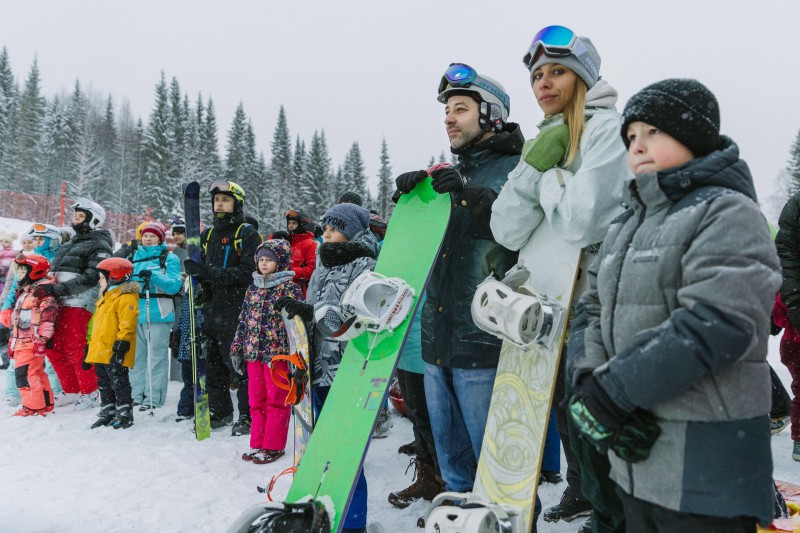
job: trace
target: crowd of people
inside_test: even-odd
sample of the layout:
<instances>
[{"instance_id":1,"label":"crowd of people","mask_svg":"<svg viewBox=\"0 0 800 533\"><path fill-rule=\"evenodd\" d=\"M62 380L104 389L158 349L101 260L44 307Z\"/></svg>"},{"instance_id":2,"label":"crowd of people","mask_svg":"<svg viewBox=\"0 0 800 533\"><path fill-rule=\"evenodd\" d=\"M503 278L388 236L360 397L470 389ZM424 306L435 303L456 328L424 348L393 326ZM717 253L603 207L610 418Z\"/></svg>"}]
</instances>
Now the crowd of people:
<instances>
[{"instance_id":1,"label":"crowd of people","mask_svg":"<svg viewBox=\"0 0 800 533\"><path fill-rule=\"evenodd\" d=\"M538 31L523 59L535 99L544 116L536 136L526 141L518 125L509 121L510 99L500 82L460 62L449 65L440 81L437 100L444 105L446 134L459 163L432 172L434 191L451 196L453 209L443 243L399 361L397 376L415 438L397 451L412 456L414 483L387 496L399 509L446 491L468 492L473 488L502 341L474 325L469 306L477 285L490 276L500 279L517 263L518 252L542 223L583 251L578 288L571 304L568 344L562 349L542 481L560 482L559 436L566 460L567 487L559 504L541 513L548 522L592 516L579 531L755 531L756 523L769 524L777 511L769 436L791 423L794 459L800 461L800 195L792 196L781 215L775 244L757 203L752 177L733 140L720 133L720 109L714 94L696 79L667 79L642 88L617 112L617 91L600 74L601 57L590 39L558 25ZM341 295L359 274L374 268L387 225L350 192L324 214L315 237L316 222L298 209L286 210L286 228L261 237L257 221L245 215L245 190L228 180L208 186L214 220L201 234L201 261L187 258L185 223L144 221L133 240L114 251L102 206L84 198L76 201L71 229L35 223L21 252L11 249L11 237L0 233L0 265L7 269L0 320L9 330L14 382L23 403L16 416L42 415L72 403L74 409L99 407L96 427L130 428L135 413L164 407L171 354L180 362L183 382L176 421L190 420L194 412L188 326L187 274L197 279L197 303L202 311L198 349L205 353L211 426L251 437L243 461L268 464L284 456L290 416L281 382L289 343L280 312L304 318L311 330L313 403L320 414L347 344L319 333L314 311L340 304ZM782 331L781 358L793 377L791 402L774 400L787 395L767 363L767 338ZM344 531L365 531L367 516L367 476L362 470L344 520ZM399 174L395 201L429 175L425 169ZM169 231L176 244L171 251L165 242ZM389 424L385 408L378 431ZM533 528L542 508L537 500ZM237 421L231 391L236 390Z\"/></svg>"}]
</instances>

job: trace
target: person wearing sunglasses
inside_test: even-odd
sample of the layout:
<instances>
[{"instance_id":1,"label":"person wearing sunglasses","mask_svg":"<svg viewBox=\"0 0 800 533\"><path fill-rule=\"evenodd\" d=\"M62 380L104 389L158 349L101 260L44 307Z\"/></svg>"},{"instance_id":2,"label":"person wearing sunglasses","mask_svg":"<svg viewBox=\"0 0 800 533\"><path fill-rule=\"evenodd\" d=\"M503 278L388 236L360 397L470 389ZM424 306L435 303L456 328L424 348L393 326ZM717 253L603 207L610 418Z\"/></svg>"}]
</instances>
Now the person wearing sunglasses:
<instances>
[{"instance_id":1,"label":"person wearing sunglasses","mask_svg":"<svg viewBox=\"0 0 800 533\"><path fill-rule=\"evenodd\" d=\"M601 58L590 39L562 26L549 26L536 33L523 59L536 103L544 114L537 137L526 142L519 165L513 170L493 206L490 224L494 236L499 243L514 251L525 245L539 224L546 223L564 240L583 248L581 271L585 273L612 220L621 213L623 182L630 172L627 166L625 146L619 137L621 118L615 107L618 92L600 76ZM569 438L578 431L568 428L568 417L562 404L571 375L566 350L562 354L553 402L556 407L557 424L567 460L567 487L559 504L544 511L543 518L548 521L570 520L588 513L593 506L595 531L625 531L621 502L614 492L614 485L603 472L608 473L608 460L578 438ZM577 302L586 285L585 279L578 282L573 302Z\"/></svg>"},{"instance_id":2,"label":"person wearing sunglasses","mask_svg":"<svg viewBox=\"0 0 800 533\"><path fill-rule=\"evenodd\" d=\"M201 250L201 262L188 259L184 261L185 272L197 278L202 286L204 303L200 347L206 353L207 375L207 386L212 429L230 425L233 420L233 406L229 392L232 385L237 391L239 418L232 428L232 435L249 434L251 422L246 369L246 365L241 365L242 373L237 373L230 355L230 348L238 323L238 319L247 289L252 280L252 272L256 271L255 252L262 239L255 228L244 220L245 191L233 181L215 181L208 187L214 219L212 225L203 231L200 238Z\"/></svg>"},{"instance_id":3,"label":"person wearing sunglasses","mask_svg":"<svg viewBox=\"0 0 800 533\"><path fill-rule=\"evenodd\" d=\"M492 204L519 159L524 138L517 124L509 122L510 98L500 83L463 63L453 63L445 70L438 87L438 101L444 105L444 127L458 164L432 171L434 191L450 195L453 207L448 226L426 290L427 298L422 310L421 333L422 359L426 362L424 375L408 373L424 383L414 386L418 391L423 387L433 438L428 447L437 455L442 477L448 491L465 492L472 491L501 347L501 340L479 329L471 319L470 302L478 284L491 275L502 277L516 262L517 254L499 245L493 238L488 225ZM429 174L424 170L417 170L397 176L395 198L410 191ZM407 489L395 494L410 495Z\"/></svg>"}]
</instances>

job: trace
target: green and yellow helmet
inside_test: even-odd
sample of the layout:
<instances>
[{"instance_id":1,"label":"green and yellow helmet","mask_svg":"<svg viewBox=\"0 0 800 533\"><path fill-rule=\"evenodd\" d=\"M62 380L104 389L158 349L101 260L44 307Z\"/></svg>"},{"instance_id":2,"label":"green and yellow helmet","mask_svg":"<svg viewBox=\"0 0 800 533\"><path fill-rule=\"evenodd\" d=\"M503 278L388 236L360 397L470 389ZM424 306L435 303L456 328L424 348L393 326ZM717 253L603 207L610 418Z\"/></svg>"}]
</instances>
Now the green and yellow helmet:
<instances>
[{"instance_id":1,"label":"green and yellow helmet","mask_svg":"<svg viewBox=\"0 0 800 533\"><path fill-rule=\"evenodd\" d=\"M215 194L224 194L232 197L235 201L234 212L237 213L242 212L245 201L245 192L239 185L231 181L218 180L212 183L209 187L208 191L211 196L213 208L213 198Z\"/></svg>"}]
</instances>

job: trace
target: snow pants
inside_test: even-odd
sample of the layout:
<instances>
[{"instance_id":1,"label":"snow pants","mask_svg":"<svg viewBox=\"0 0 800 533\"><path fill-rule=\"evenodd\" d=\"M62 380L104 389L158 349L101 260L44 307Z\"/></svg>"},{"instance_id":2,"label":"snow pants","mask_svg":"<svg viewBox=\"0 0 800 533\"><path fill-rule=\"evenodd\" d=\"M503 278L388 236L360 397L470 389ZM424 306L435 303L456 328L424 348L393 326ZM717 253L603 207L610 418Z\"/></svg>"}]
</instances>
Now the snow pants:
<instances>
[{"instance_id":1,"label":"snow pants","mask_svg":"<svg viewBox=\"0 0 800 533\"><path fill-rule=\"evenodd\" d=\"M137 325L137 333L135 363L129 374L133 401L135 403L155 407L162 407L165 403L169 378L169 337L172 324L163 322L151 322L149 326L150 331L149 348L151 359L148 359L148 327L146 323ZM152 397L150 397L151 391L152 382Z\"/></svg>"},{"instance_id":2,"label":"snow pants","mask_svg":"<svg viewBox=\"0 0 800 533\"><path fill-rule=\"evenodd\" d=\"M225 331L204 329L201 336L201 349L206 353L206 367L207 375L206 384L209 401L210 414L212 419L221 419L233 414L233 405L230 397L232 366L230 358L230 348L236 328L235 325ZM249 414L249 408L248 389L246 372L247 366L244 366L245 376L239 382L237 392L238 409L240 414Z\"/></svg>"},{"instance_id":3,"label":"snow pants","mask_svg":"<svg viewBox=\"0 0 800 533\"><path fill-rule=\"evenodd\" d=\"M365 528L367 523L367 514L368 488L366 479L362 468L358 478L354 492L349 506L344 515L344 520L342 526L345 529L356 529ZM318 420L323 408L325 401L330 390L330 387L312 387L312 394L315 413Z\"/></svg>"},{"instance_id":4,"label":"snow pants","mask_svg":"<svg viewBox=\"0 0 800 533\"><path fill-rule=\"evenodd\" d=\"M9 366L5 371L6 382L5 393L5 397L12 397L20 399L19 391L16 384L15 363L13 359L11 359ZM59 380L51 363L50 363L45 356L45 372L50 382L54 397L61 393L62 391Z\"/></svg>"},{"instance_id":5,"label":"snow pants","mask_svg":"<svg viewBox=\"0 0 800 533\"><path fill-rule=\"evenodd\" d=\"M800 441L800 344L789 340L785 334L781 340L779 349L782 363L787 367L792 378L791 387L792 394L790 414L791 416L791 437L793 441Z\"/></svg>"},{"instance_id":6,"label":"snow pants","mask_svg":"<svg viewBox=\"0 0 800 533\"><path fill-rule=\"evenodd\" d=\"M132 404L131 387L129 379L129 369L118 362L112 357L110 364L101 364L99 363L94 365L98 381L101 406L112 405L120 406Z\"/></svg>"},{"instance_id":7,"label":"snow pants","mask_svg":"<svg viewBox=\"0 0 800 533\"><path fill-rule=\"evenodd\" d=\"M288 392L280 388L274 382L269 365L258 362L247 362L249 402L251 420L250 447L255 449L284 450L286 445L289 423L291 416L291 406L284 404ZM279 361L272 364L274 370L286 373L288 369L287 362Z\"/></svg>"},{"instance_id":8,"label":"snow pants","mask_svg":"<svg viewBox=\"0 0 800 533\"><path fill-rule=\"evenodd\" d=\"M58 312L53 339L54 343L53 348L48 355L58 377L64 392L88 394L97 390L97 376L93 369L83 371L82 366L88 324L92 315L88 310L78 307L61 306Z\"/></svg>"},{"instance_id":9,"label":"snow pants","mask_svg":"<svg viewBox=\"0 0 800 533\"><path fill-rule=\"evenodd\" d=\"M14 357L16 365L15 370L16 383L22 400L22 406L34 410L39 410L53 405L53 392L48 378L44 370L45 359L43 354L35 354L32 343L26 343L25 347L19 347L15 350Z\"/></svg>"}]
</instances>

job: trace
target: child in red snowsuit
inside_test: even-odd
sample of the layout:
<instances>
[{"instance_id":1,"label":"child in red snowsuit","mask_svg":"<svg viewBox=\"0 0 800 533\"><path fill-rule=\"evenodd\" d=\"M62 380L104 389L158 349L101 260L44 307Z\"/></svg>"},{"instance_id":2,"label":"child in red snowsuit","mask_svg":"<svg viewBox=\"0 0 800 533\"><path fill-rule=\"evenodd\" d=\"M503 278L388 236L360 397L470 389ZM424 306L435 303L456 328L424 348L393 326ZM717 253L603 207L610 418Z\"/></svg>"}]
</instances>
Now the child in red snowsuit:
<instances>
[{"instance_id":1,"label":"child in red snowsuit","mask_svg":"<svg viewBox=\"0 0 800 533\"><path fill-rule=\"evenodd\" d=\"M12 315L12 328L8 352L15 360L15 377L22 401L22 407L13 416L22 416L43 415L53 410L53 392L48 378L44 370L44 356L50 351L58 309L56 301L52 295L38 297L33 294L38 287L54 283L53 279L46 277L51 265L46 258L38 254L20 255L14 260L18 265L18 283L17 296Z\"/></svg>"}]
</instances>

